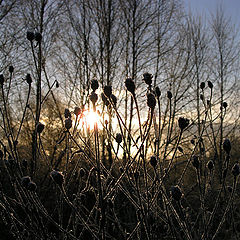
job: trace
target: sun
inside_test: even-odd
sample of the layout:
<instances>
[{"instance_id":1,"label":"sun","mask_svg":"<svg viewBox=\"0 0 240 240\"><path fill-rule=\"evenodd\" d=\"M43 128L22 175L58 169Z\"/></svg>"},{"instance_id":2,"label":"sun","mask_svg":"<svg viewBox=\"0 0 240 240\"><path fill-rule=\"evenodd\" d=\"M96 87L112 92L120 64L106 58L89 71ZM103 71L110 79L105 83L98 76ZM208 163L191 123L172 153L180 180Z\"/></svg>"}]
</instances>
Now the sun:
<instances>
[{"instance_id":1,"label":"sun","mask_svg":"<svg viewBox=\"0 0 240 240\"><path fill-rule=\"evenodd\" d=\"M92 110L85 110L82 114L80 121L79 127L80 126L85 126L87 129L92 130L94 129L94 126L97 122L97 125L100 121L100 117L97 112L95 112Z\"/></svg>"}]
</instances>

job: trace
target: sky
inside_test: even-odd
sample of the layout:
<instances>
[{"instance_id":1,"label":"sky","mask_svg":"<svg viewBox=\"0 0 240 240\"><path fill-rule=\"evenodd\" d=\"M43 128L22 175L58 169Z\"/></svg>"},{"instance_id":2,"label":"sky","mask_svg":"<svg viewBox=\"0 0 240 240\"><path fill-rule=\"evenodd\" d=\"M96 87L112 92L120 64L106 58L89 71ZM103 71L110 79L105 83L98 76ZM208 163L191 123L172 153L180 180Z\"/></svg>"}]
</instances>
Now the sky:
<instances>
[{"instance_id":1,"label":"sky","mask_svg":"<svg viewBox=\"0 0 240 240\"><path fill-rule=\"evenodd\" d=\"M192 10L190 11L194 14L199 13L204 16L204 15L208 16L210 13L214 13L215 12L218 5L222 4L224 10L226 14L226 16L231 17L233 22L234 23L238 26L240 26L240 0L183 0L187 11Z\"/></svg>"}]
</instances>

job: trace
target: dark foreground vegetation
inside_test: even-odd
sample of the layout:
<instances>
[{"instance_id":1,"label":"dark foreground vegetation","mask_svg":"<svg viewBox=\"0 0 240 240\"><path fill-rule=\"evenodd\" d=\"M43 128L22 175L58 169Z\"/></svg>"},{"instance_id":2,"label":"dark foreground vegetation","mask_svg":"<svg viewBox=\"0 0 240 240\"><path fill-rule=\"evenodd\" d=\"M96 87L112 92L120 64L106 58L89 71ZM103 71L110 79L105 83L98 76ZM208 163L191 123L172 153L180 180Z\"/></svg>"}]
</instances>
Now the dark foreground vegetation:
<instances>
[{"instance_id":1,"label":"dark foreground vegetation","mask_svg":"<svg viewBox=\"0 0 240 240\"><path fill-rule=\"evenodd\" d=\"M140 1L135 0L107 1L18 1L0 1L2 9L0 19L2 26L1 45L0 104L0 239L100 239L104 240L120 239L189 239L239 239L240 228L239 193L238 177L240 173L239 152L238 71L238 60L239 46L230 21L226 20L221 9L213 18L209 29L199 20L185 14L180 1Z\"/></svg>"}]
</instances>

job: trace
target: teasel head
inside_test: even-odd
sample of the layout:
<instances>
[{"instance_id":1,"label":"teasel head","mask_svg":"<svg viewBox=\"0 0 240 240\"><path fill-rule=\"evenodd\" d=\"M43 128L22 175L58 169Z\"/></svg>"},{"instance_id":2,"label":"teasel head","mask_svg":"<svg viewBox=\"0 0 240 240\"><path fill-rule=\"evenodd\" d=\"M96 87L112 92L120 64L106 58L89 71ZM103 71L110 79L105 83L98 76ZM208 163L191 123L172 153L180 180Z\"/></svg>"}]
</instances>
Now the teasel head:
<instances>
[{"instance_id":1,"label":"teasel head","mask_svg":"<svg viewBox=\"0 0 240 240\"><path fill-rule=\"evenodd\" d=\"M67 118L66 120L65 118L65 127L68 131L72 126L72 122L71 118Z\"/></svg>"},{"instance_id":2,"label":"teasel head","mask_svg":"<svg viewBox=\"0 0 240 240\"><path fill-rule=\"evenodd\" d=\"M36 127L37 134L38 132L39 134L43 132L45 125L40 122L39 122Z\"/></svg>"},{"instance_id":3,"label":"teasel head","mask_svg":"<svg viewBox=\"0 0 240 240\"><path fill-rule=\"evenodd\" d=\"M172 98L172 92L171 91L167 91L167 97L170 101Z\"/></svg>"},{"instance_id":4,"label":"teasel head","mask_svg":"<svg viewBox=\"0 0 240 240\"><path fill-rule=\"evenodd\" d=\"M154 109L156 105L156 99L154 95L155 94L149 93L147 95L147 104L150 109L151 107L151 110L155 110Z\"/></svg>"},{"instance_id":5,"label":"teasel head","mask_svg":"<svg viewBox=\"0 0 240 240\"><path fill-rule=\"evenodd\" d=\"M200 166L199 161L199 157L195 155L194 155L192 159L192 165L197 169L199 169L199 164Z\"/></svg>"},{"instance_id":6,"label":"teasel head","mask_svg":"<svg viewBox=\"0 0 240 240\"><path fill-rule=\"evenodd\" d=\"M136 87L134 81L133 82L132 78L127 78L125 81L125 85L127 90L131 93L133 94L131 95L135 95L135 89Z\"/></svg>"},{"instance_id":7,"label":"teasel head","mask_svg":"<svg viewBox=\"0 0 240 240\"><path fill-rule=\"evenodd\" d=\"M31 43L34 39L34 32L28 31L27 34L27 40L31 41Z\"/></svg>"},{"instance_id":8,"label":"teasel head","mask_svg":"<svg viewBox=\"0 0 240 240\"><path fill-rule=\"evenodd\" d=\"M39 32L35 32L34 36L35 42L36 40L39 44L41 42L42 38L42 34Z\"/></svg>"},{"instance_id":9,"label":"teasel head","mask_svg":"<svg viewBox=\"0 0 240 240\"><path fill-rule=\"evenodd\" d=\"M61 187L63 185L64 181L64 175L60 172L56 170L53 170L50 174L51 177L55 183Z\"/></svg>"},{"instance_id":10,"label":"teasel head","mask_svg":"<svg viewBox=\"0 0 240 240\"><path fill-rule=\"evenodd\" d=\"M147 85L151 86L152 82L153 75L147 72L143 74L143 80Z\"/></svg>"},{"instance_id":11,"label":"teasel head","mask_svg":"<svg viewBox=\"0 0 240 240\"><path fill-rule=\"evenodd\" d=\"M116 141L119 145L122 141L122 134L121 133L117 133L116 136Z\"/></svg>"},{"instance_id":12,"label":"teasel head","mask_svg":"<svg viewBox=\"0 0 240 240\"><path fill-rule=\"evenodd\" d=\"M112 94L112 86L108 85L106 87L105 85L103 91L106 97L110 98L110 97Z\"/></svg>"},{"instance_id":13,"label":"teasel head","mask_svg":"<svg viewBox=\"0 0 240 240\"><path fill-rule=\"evenodd\" d=\"M213 85L211 81L206 82L208 83L208 86L211 90L213 87Z\"/></svg>"},{"instance_id":14,"label":"teasel head","mask_svg":"<svg viewBox=\"0 0 240 240\"><path fill-rule=\"evenodd\" d=\"M67 120L67 118L71 118L71 114L69 110L69 109L66 108L64 112L64 116Z\"/></svg>"},{"instance_id":15,"label":"teasel head","mask_svg":"<svg viewBox=\"0 0 240 240\"><path fill-rule=\"evenodd\" d=\"M157 86L155 89L155 95L158 99L161 95L161 92L159 87Z\"/></svg>"},{"instance_id":16,"label":"teasel head","mask_svg":"<svg viewBox=\"0 0 240 240\"><path fill-rule=\"evenodd\" d=\"M93 90L89 97L90 101L94 104L92 105L95 105L98 99L98 96Z\"/></svg>"},{"instance_id":17,"label":"teasel head","mask_svg":"<svg viewBox=\"0 0 240 240\"><path fill-rule=\"evenodd\" d=\"M31 85L32 81L31 75L28 73L26 76L26 80L29 85Z\"/></svg>"},{"instance_id":18,"label":"teasel head","mask_svg":"<svg viewBox=\"0 0 240 240\"><path fill-rule=\"evenodd\" d=\"M223 148L225 152L229 155L231 150L231 143L229 139L225 139L223 143Z\"/></svg>"},{"instance_id":19,"label":"teasel head","mask_svg":"<svg viewBox=\"0 0 240 240\"><path fill-rule=\"evenodd\" d=\"M157 160L155 156L151 156L150 161L149 161L151 165L154 169L157 167Z\"/></svg>"},{"instance_id":20,"label":"teasel head","mask_svg":"<svg viewBox=\"0 0 240 240\"><path fill-rule=\"evenodd\" d=\"M207 164L207 166L210 172L213 170L214 166L214 164L212 160L209 160Z\"/></svg>"},{"instance_id":21,"label":"teasel head","mask_svg":"<svg viewBox=\"0 0 240 240\"><path fill-rule=\"evenodd\" d=\"M202 90L205 88L205 82L201 82L200 87Z\"/></svg>"},{"instance_id":22,"label":"teasel head","mask_svg":"<svg viewBox=\"0 0 240 240\"><path fill-rule=\"evenodd\" d=\"M189 123L189 119L181 117L178 119L178 123L179 127L182 131L186 128L188 127Z\"/></svg>"},{"instance_id":23,"label":"teasel head","mask_svg":"<svg viewBox=\"0 0 240 240\"><path fill-rule=\"evenodd\" d=\"M95 79L94 78L91 82L91 87L94 92L99 88L99 84L97 80Z\"/></svg>"},{"instance_id":24,"label":"teasel head","mask_svg":"<svg viewBox=\"0 0 240 240\"><path fill-rule=\"evenodd\" d=\"M79 116L81 113L81 109L79 107L75 107L74 112L75 116Z\"/></svg>"},{"instance_id":25,"label":"teasel head","mask_svg":"<svg viewBox=\"0 0 240 240\"><path fill-rule=\"evenodd\" d=\"M12 74L14 70L14 68L11 64L9 67L9 72Z\"/></svg>"},{"instance_id":26,"label":"teasel head","mask_svg":"<svg viewBox=\"0 0 240 240\"><path fill-rule=\"evenodd\" d=\"M172 198L176 201L180 201L182 197L182 195L183 195L181 190L179 186L177 184L176 186L172 186L171 188L171 192Z\"/></svg>"},{"instance_id":27,"label":"teasel head","mask_svg":"<svg viewBox=\"0 0 240 240\"><path fill-rule=\"evenodd\" d=\"M240 173L240 168L238 163L235 163L233 167L232 168L232 173L234 177L237 177Z\"/></svg>"},{"instance_id":28,"label":"teasel head","mask_svg":"<svg viewBox=\"0 0 240 240\"><path fill-rule=\"evenodd\" d=\"M3 74L0 74L0 83L2 87L4 83L4 78Z\"/></svg>"}]
</instances>

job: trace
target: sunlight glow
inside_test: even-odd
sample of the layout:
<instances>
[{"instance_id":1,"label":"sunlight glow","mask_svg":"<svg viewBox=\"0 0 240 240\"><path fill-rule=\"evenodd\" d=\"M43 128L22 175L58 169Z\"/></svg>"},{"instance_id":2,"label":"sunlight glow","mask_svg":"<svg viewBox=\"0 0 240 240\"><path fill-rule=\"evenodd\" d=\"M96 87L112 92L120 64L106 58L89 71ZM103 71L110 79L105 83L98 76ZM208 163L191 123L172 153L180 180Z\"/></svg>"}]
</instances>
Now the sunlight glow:
<instances>
[{"instance_id":1,"label":"sunlight glow","mask_svg":"<svg viewBox=\"0 0 240 240\"><path fill-rule=\"evenodd\" d=\"M85 110L83 113L79 123L79 127L84 126L88 129L93 130L94 128L94 124L97 123L97 125L100 121L100 117L97 113L92 110Z\"/></svg>"}]
</instances>

